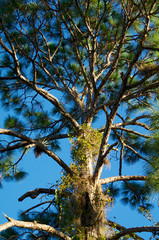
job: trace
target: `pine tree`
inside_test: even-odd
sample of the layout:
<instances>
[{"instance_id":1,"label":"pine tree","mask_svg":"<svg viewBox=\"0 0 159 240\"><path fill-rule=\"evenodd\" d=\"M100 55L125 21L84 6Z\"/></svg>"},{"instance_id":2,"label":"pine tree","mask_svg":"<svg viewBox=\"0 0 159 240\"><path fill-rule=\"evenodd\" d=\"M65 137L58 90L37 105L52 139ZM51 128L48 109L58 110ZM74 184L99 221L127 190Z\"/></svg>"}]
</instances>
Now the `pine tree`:
<instances>
[{"instance_id":1,"label":"pine tree","mask_svg":"<svg viewBox=\"0 0 159 240\"><path fill-rule=\"evenodd\" d=\"M108 220L105 213L105 207L110 208L114 198L118 197L119 192L123 197L123 202L143 212L148 212L150 207L149 196L152 189L150 185L158 192L158 160L154 146L158 141L154 132L158 130L158 125L153 123L158 119L155 110L157 105L159 85L158 74L159 70L158 25L159 7L156 0L57 0L0 0L0 52L1 56L0 65L0 85L1 103L7 109L12 109L13 114L8 116L5 121L4 127L0 129L1 138L0 149L1 154L0 167L2 180L9 179L21 179L27 174L18 168L29 149L33 149L36 158L44 154L52 159L63 168L63 176L57 183L54 189L39 188L25 193L18 201L22 201L27 197L35 198L40 194L52 195L52 203L46 212L40 215L31 211L20 220L15 220L7 216L8 222L0 226L0 231L6 230L0 235L5 239L24 239L17 229L22 228L27 229L27 239L53 239L54 236L65 239L118 239L122 237L126 239L142 239L135 232L151 232L156 236L159 230L159 226L137 227L126 229L117 223ZM128 164L134 164L139 161L145 162L149 168L146 176L143 171L140 175L123 175L123 165ZM59 157L57 152L61 138L70 141L72 162L69 166L66 160ZM102 178L101 176L104 164L113 167L118 162L119 171L117 176ZM99 126L100 116L105 117L105 125L100 128L95 128L95 123ZM15 160L13 154L19 150L19 161ZM13 226L18 228L12 230Z\"/></svg>"}]
</instances>

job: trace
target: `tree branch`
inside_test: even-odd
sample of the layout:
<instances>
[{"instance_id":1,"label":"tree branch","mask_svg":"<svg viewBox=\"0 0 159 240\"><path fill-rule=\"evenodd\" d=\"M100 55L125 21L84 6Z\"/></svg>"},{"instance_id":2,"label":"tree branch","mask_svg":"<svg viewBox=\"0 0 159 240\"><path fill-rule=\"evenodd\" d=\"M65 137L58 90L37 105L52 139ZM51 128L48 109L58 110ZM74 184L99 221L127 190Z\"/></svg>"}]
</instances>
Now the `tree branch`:
<instances>
[{"instance_id":1,"label":"tree branch","mask_svg":"<svg viewBox=\"0 0 159 240\"><path fill-rule=\"evenodd\" d=\"M35 144L35 140L32 139L20 133L18 133L12 130L8 129L4 129L0 128L0 134L8 135L16 137L21 139L25 141L27 141L27 143L34 144Z\"/></svg>"},{"instance_id":2,"label":"tree branch","mask_svg":"<svg viewBox=\"0 0 159 240\"><path fill-rule=\"evenodd\" d=\"M42 202L28 209L21 213L21 216L26 214L28 212L42 205L49 203L50 206L53 202L54 201L44 201L46 202Z\"/></svg>"},{"instance_id":3,"label":"tree branch","mask_svg":"<svg viewBox=\"0 0 159 240\"><path fill-rule=\"evenodd\" d=\"M66 240L71 240L71 238L67 236L67 235L62 232L55 229L55 228L45 224L41 224L36 222L27 222L15 220L12 218L11 218L4 214L5 218L6 217L9 222L5 223L1 225L0 226L0 232L1 232L7 229L12 227L27 228L34 230L43 231L45 231L53 235L54 236L56 236Z\"/></svg>"},{"instance_id":4,"label":"tree branch","mask_svg":"<svg viewBox=\"0 0 159 240\"><path fill-rule=\"evenodd\" d=\"M10 135L21 139L27 141L30 145L31 143L31 147L35 147L36 146L40 148L42 152L46 153L49 156L55 160L66 172L72 175L73 175L73 174L72 170L68 167L66 163L52 151L50 150L41 143L36 140L30 138L22 134L18 133L16 133L16 132L9 129L1 129L0 127L0 134Z\"/></svg>"},{"instance_id":5,"label":"tree branch","mask_svg":"<svg viewBox=\"0 0 159 240\"><path fill-rule=\"evenodd\" d=\"M135 180L145 181L147 178L147 176L131 175L133 176L119 176L109 177L104 179L100 179L100 183L103 185L104 184L120 181L123 181L128 180L126 181Z\"/></svg>"},{"instance_id":6,"label":"tree branch","mask_svg":"<svg viewBox=\"0 0 159 240\"><path fill-rule=\"evenodd\" d=\"M119 237L125 236L125 235L137 232L153 232L151 233L156 234L157 232L157 235L159 231L159 227L157 226L142 226L144 227L140 227L128 228L124 230L112 237L106 239L109 240L116 240L121 238Z\"/></svg>"},{"instance_id":7,"label":"tree branch","mask_svg":"<svg viewBox=\"0 0 159 240\"><path fill-rule=\"evenodd\" d=\"M119 224L110 220L107 220L107 224L115 229L120 230L118 231L122 231L126 230L126 228ZM144 240L144 239L140 237L136 234L133 233L134 236L135 234L135 239L140 240Z\"/></svg>"},{"instance_id":8,"label":"tree branch","mask_svg":"<svg viewBox=\"0 0 159 240\"><path fill-rule=\"evenodd\" d=\"M110 135L113 122L117 112L119 106L123 95L126 90L127 79L126 81L123 80L120 90L116 98L112 107L112 109L109 116L108 115L107 123L105 127L104 134L103 132L103 137L101 145L98 159L94 173L93 177L93 181L99 180L102 171L103 165L103 161L105 154L106 151L105 151L108 141Z\"/></svg>"},{"instance_id":9,"label":"tree branch","mask_svg":"<svg viewBox=\"0 0 159 240\"><path fill-rule=\"evenodd\" d=\"M123 95L122 102L132 99L142 96L147 92L150 90L154 89L159 87L159 82L157 79L156 81L151 83L148 85L144 87L139 89L140 90L135 90L137 91L126 95Z\"/></svg>"},{"instance_id":10,"label":"tree branch","mask_svg":"<svg viewBox=\"0 0 159 240\"><path fill-rule=\"evenodd\" d=\"M18 201L22 201L26 198L29 197L33 199L34 199L40 194L44 193L51 194L55 195L55 189L40 188L39 188L32 190L28 192L27 192L21 196L18 200Z\"/></svg>"},{"instance_id":11,"label":"tree branch","mask_svg":"<svg viewBox=\"0 0 159 240\"><path fill-rule=\"evenodd\" d=\"M143 46L144 49L155 51L159 51L159 48L151 46Z\"/></svg>"},{"instance_id":12,"label":"tree branch","mask_svg":"<svg viewBox=\"0 0 159 240\"><path fill-rule=\"evenodd\" d=\"M132 133L132 134L137 135L139 136L147 139L151 137L150 136L137 132L131 129L129 129L121 127L116 127L112 126L112 129L120 130Z\"/></svg>"},{"instance_id":13,"label":"tree branch","mask_svg":"<svg viewBox=\"0 0 159 240\"><path fill-rule=\"evenodd\" d=\"M5 50L10 54L14 61L15 68L15 72L17 76L18 77L22 80L21 81L28 85L30 87L51 103L56 107L57 107L63 116L73 125L76 130L80 130L81 129L79 124L78 123L64 108L55 96L54 96L44 89L37 87L35 83L29 80L24 76L21 74L20 69L20 65L17 56L15 48L13 44L9 38L7 34L9 34L7 30L5 29L7 32L8 33L4 32L12 50L8 49L2 40L3 39L0 39L0 43ZM15 43L16 43L15 39L13 39ZM33 62L32 58L31 61Z\"/></svg>"},{"instance_id":14,"label":"tree branch","mask_svg":"<svg viewBox=\"0 0 159 240\"><path fill-rule=\"evenodd\" d=\"M129 149L133 152L140 158L147 162L148 163L150 163L150 161L142 156L133 148L125 143L124 142L124 146Z\"/></svg>"}]
</instances>

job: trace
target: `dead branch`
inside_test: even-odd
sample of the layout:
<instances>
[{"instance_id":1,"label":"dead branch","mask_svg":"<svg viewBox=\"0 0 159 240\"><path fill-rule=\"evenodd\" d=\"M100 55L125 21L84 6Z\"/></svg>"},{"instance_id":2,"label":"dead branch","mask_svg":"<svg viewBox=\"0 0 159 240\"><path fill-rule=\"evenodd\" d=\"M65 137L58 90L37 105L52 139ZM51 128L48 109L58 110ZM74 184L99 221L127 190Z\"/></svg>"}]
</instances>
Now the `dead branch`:
<instances>
[{"instance_id":1,"label":"dead branch","mask_svg":"<svg viewBox=\"0 0 159 240\"><path fill-rule=\"evenodd\" d=\"M34 230L43 231L45 231L53 235L54 236L56 236L66 240L70 240L72 239L65 234L60 231L56 230L55 228L45 224L41 224L34 221L35 222L28 222L15 220L12 218L11 218L4 214L4 215L7 219L10 222L5 223L1 225L0 226L0 232L1 232L7 229L12 227L27 228Z\"/></svg>"},{"instance_id":2,"label":"dead branch","mask_svg":"<svg viewBox=\"0 0 159 240\"><path fill-rule=\"evenodd\" d=\"M34 199L40 194L46 193L48 194L55 195L55 189L40 188L39 188L32 190L28 192L27 192L21 196L18 200L18 201L22 201L26 198L29 197L33 199Z\"/></svg>"}]
</instances>

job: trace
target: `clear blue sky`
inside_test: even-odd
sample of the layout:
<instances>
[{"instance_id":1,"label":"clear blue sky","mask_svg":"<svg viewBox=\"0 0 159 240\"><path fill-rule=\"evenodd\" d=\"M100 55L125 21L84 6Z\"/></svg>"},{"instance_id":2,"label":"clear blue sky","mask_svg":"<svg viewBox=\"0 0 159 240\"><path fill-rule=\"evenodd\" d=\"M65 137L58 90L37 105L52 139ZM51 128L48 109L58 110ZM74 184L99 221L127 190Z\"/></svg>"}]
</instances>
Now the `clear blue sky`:
<instances>
[{"instance_id":1,"label":"clear blue sky","mask_svg":"<svg viewBox=\"0 0 159 240\"><path fill-rule=\"evenodd\" d=\"M27 173L28 171L28 176L23 180L19 182L4 182L3 187L0 191L0 224L7 222L2 213L6 214L10 217L17 219L19 210L25 210L39 203L41 195L38 196L37 199L33 200L29 198L26 199L22 202L18 202L18 198L26 192L34 189L40 187L50 187L53 183L54 185L61 175L61 167L58 166L57 163L47 156L43 154L41 157L37 158L36 159L32 151L24 156L23 161L19 164ZM106 212L108 219L113 220L122 225L126 227L131 227L149 225L153 225L153 222L147 221L141 214L137 214L135 210L131 210L128 206L123 206L119 201L114 203L112 208L107 210ZM62 159L68 163L70 162L69 150L70 146L64 139L61 145L62 151L57 153ZM116 167L110 170L105 167L103 173L103 177L113 176L118 174L118 164L116 161ZM158 200L157 197L151 200L155 203L155 207L153 211L152 211L154 219L159 222L159 209L157 204ZM0 127L3 128L2 122L7 113L1 108L1 114ZM141 174L142 165L137 165L134 169L134 174ZM124 169L123 175L132 174L132 169L130 166L130 170ZM140 234L143 238L148 239L151 234L146 233L144 234ZM103 125L106 120L101 116L100 120L100 124Z\"/></svg>"}]
</instances>

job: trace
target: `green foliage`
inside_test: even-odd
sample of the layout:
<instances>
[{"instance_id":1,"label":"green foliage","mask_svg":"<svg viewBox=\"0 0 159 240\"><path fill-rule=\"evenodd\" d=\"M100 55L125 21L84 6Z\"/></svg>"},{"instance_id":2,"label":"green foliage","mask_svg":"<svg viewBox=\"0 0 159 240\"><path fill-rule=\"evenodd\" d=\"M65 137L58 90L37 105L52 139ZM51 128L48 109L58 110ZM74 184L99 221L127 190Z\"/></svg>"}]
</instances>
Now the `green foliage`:
<instances>
[{"instance_id":1,"label":"green foliage","mask_svg":"<svg viewBox=\"0 0 159 240\"><path fill-rule=\"evenodd\" d=\"M89 158L96 160L97 154L98 156L102 135L99 131L94 129L90 127L85 124L81 125L81 129L82 128L80 133L74 137L69 137L72 145L71 150L73 162L70 166L71 170L76 173L73 177L68 174L64 174L59 183L58 181L55 197L56 205L59 210L59 223L63 232L67 234L71 234L75 239L79 239L83 238L84 234L84 226L81 226L81 219L84 214L91 214L88 212L84 212L85 204L85 200L87 192L89 192L90 184L87 177L87 162ZM105 205L109 205L111 203L111 199L109 196L109 191L107 190L104 191L104 194L99 190L95 189L93 194L94 194L93 202L98 210ZM94 222L96 217L94 216Z\"/></svg>"},{"instance_id":2,"label":"green foliage","mask_svg":"<svg viewBox=\"0 0 159 240\"><path fill-rule=\"evenodd\" d=\"M119 197L120 192L120 188L115 185L115 184L112 183L110 184L107 186L108 185L105 186L103 191L105 192L103 193L107 192L105 193L109 193L109 195L112 199L112 201L114 201L118 198L116 197Z\"/></svg>"},{"instance_id":3,"label":"green foliage","mask_svg":"<svg viewBox=\"0 0 159 240\"><path fill-rule=\"evenodd\" d=\"M17 119L19 118L8 116L5 121L5 124L4 125L6 128L14 130L18 132L22 132L24 128L24 124L20 121Z\"/></svg>"},{"instance_id":4,"label":"green foliage","mask_svg":"<svg viewBox=\"0 0 159 240\"><path fill-rule=\"evenodd\" d=\"M23 216L24 221L37 221L54 226L75 239L89 239L86 233L91 228L102 229L102 233L98 233L98 239L105 239L104 216L104 206L109 207L114 199L122 193L122 202L134 208L138 208L140 212L146 212L150 207L148 200L151 186L157 193L159 189L159 162L158 157L159 131L159 116L157 112L151 119L151 125L153 133L149 141L145 144L146 137L141 137L141 133L148 134L149 124L145 119L144 114L148 114L154 100L158 99L158 56L158 43L158 7L155 1L82 0L41 0L37 1L25 0L1 0L0 5L0 56L0 91L2 105L12 112L5 120L4 127L18 133L20 137L4 138L0 147L0 170L4 180L21 180L26 174L17 166L29 148L33 147L35 156L41 156L42 150L37 144L42 144L49 151L53 151L53 160L59 159L54 155L59 148L59 140L70 137L72 161L69 172L66 165L62 178L57 183L55 196L48 211ZM114 171L114 159L119 160L120 167L126 163L133 164L142 159L148 163L147 170L149 177L147 183L150 187L134 182L124 182L121 188L114 184L106 185L103 189L93 175L94 169L99 175L104 163L109 165L109 158ZM51 238L49 234L31 231L24 237L30 239ZM101 111L105 116L105 124L100 130L90 127L94 120L98 119L100 124ZM23 150L19 159L15 161L13 153L17 154L19 149ZM35 144L31 144L20 133L32 139ZM114 156L112 142L117 149ZM52 207L56 207L55 213L51 212ZM122 239L131 239L128 235ZM65 165L59 160L60 166ZM74 175L67 173L72 171Z\"/></svg>"},{"instance_id":5,"label":"green foliage","mask_svg":"<svg viewBox=\"0 0 159 240\"><path fill-rule=\"evenodd\" d=\"M138 208L139 210L144 209L148 209L149 211L152 207L152 204L149 203L148 192L149 194L147 187L146 189L145 184L138 183L130 181L122 184L122 194L123 196L121 200L123 204L128 204L133 208Z\"/></svg>"},{"instance_id":6,"label":"green foliage","mask_svg":"<svg viewBox=\"0 0 159 240\"><path fill-rule=\"evenodd\" d=\"M147 181L149 188L155 192L153 193L158 193L159 191L159 150L158 145L159 147L159 113L157 110L152 116L150 122L151 120L151 125L153 132L152 130L151 138L147 141L145 145L145 149L146 153L149 158L149 161L147 165L147 174L149 175L148 182Z\"/></svg>"},{"instance_id":7,"label":"green foliage","mask_svg":"<svg viewBox=\"0 0 159 240\"><path fill-rule=\"evenodd\" d=\"M9 229L8 229L0 234L1 239L5 240L9 239L12 240L16 240L20 237L17 236L19 236L19 232L14 228L15 229L11 228Z\"/></svg>"},{"instance_id":8,"label":"green foliage","mask_svg":"<svg viewBox=\"0 0 159 240\"><path fill-rule=\"evenodd\" d=\"M27 173L21 170L22 171L19 170L15 172L14 177L16 181L21 181L23 178L27 176Z\"/></svg>"},{"instance_id":9,"label":"green foliage","mask_svg":"<svg viewBox=\"0 0 159 240\"><path fill-rule=\"evenodd\" d=\"M3 156L3 157L0 161L0 166L1 180L9 181L16 180L14 181L19 181L23 179L27 176L27 173L21 169L18 168L17 165L14 160L13 155L12 156L9 152Z\"/></svg>"},{"instance_id":10,"label":"green foliage","mask_svg":"<svg viewBox=\"0 0 159 240\"><path fill-rule=\"evenodd\" d=\"M80 167L85 165L86 161L89 157L93 157L95 161L98 156L100 146L102 137L102 133L101 133L97 130L93 129L93 128L86 125L86 124L82 124L84 125L81 125L81 131L77 137L73 138L71 136L70 140L72 144L72 150L71 148L72 158L77 166L79 165Z\"/></svg>"}]
</instances>

